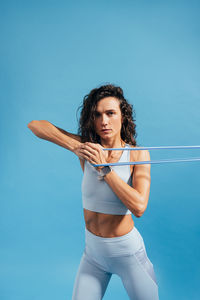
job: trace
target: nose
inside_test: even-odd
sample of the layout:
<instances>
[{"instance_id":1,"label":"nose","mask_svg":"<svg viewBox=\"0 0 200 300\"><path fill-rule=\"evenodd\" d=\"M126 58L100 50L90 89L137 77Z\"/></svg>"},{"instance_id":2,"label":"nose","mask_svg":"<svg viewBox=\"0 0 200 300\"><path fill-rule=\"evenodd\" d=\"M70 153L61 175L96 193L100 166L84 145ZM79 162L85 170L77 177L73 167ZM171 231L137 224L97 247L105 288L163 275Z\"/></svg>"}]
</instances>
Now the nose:
<instances>
[{"instance_id":1,"label":"nose","mask_svg":"<svg viewBox=\"0 0 200 300\"><path fill-rule=\"evenodd\" d=\"M102 123L103 127L104 126L108 124L108 118L105 113L104 115L103 113L102 118L101 122L102 120L101 124Z\"/></svg>"}]
</instances>

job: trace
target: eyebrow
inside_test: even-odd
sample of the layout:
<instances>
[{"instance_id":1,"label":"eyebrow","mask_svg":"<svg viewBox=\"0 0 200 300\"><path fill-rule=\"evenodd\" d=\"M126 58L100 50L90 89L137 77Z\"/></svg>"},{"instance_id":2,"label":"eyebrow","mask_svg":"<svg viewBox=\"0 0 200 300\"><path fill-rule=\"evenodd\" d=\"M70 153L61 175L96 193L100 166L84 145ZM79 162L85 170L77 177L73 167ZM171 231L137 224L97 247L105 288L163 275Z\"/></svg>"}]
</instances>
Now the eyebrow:
<instances>
[{"instance_id":1,"label":"eyebrow","mask_svg":"<svg viewBox=\"0 0 200 300\"><path fill-rule=\"evenodd\" d=\"M117 110L113 109L109 109L105 111L106 113L111 112L115 112ZM97 113L101 114L102 113L97 110L95 110L95 113Z\"/></svg>"}]
</instances>

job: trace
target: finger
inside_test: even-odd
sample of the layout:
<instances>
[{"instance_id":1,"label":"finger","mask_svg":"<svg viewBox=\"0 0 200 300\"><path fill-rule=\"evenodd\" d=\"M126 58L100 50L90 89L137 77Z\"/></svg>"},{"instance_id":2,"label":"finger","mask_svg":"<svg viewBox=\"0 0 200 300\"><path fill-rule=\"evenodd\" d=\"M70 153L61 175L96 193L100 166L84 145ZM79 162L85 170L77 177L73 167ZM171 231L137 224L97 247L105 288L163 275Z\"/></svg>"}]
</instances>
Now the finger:
<instances>
[{"instance_id":1,"label":"finger","mask_svg":"<svg viewBox=\"0 0 200 300\"><path fill-rule=\"evenodd\" d=\"M98 150L99 149L93 149L87 146L83 151L85 151L85 153L90 153L90 155L92 155L96 157L99 157L99 159L101 155Z\"/></svg>"},{"instance_id":2,"label":"finger","mask_svg":"<svg viewBox=\"0 0 200 300\"><path fill-rule=\"evenodd\" d=\"M85 148L81 150L81 152L87 155L92 155L97 156L98 152L97 154L97 151L94 150L89 147L83 147Z\"/></svg>"},{"instance_id":3,"label":"finger","mask_svg":"<svg viewBox=\"0 0 200 300\"><path fill-rule=\"evenodd\" d=\"M91 148L95 150L98 150L102 147L103 148L100 144L87 142L86 144L85 142L85 145L90 147ZM101 147L100 148L100 146L101 146Z\"/></svg>"},{"instance_id":4,"label":"finger","mask_svg":"<svg viewBox=\"0 0 200 300\"><path fill-rule=\"evenodd\" d=\"M80 153L81 156L88 160L89 156L90 158L90 153L85 151L86 150L81 150Z\"/></svg>"},{"instance_id":5,"label":"finger","mask_svg":"<svg viewBox=\"0 0 200 300\"><path fill-rule=\"evenodd\" d=\"M82 149L81 154L84 158L85 159L89 161L93 161L94 163L98 163L98 160L95 158L97 158L96 155L94 155L91 153L85 150L83 150Z\"/></svg>"},{"instance_id":6,"label":"finger","mask_svg":"<svg viewBox=\"0 0 200 300\"><path fill-rule=\"evenodd\" d=\"M99 144L92 143L88 142L85 142L82 148L83 153L88 156L88 160L90 160L90 162L92 158L93 163L101 163L105 162L106 164L106 154L102 149L103 147Z\"/></svg>"}]
</instances>

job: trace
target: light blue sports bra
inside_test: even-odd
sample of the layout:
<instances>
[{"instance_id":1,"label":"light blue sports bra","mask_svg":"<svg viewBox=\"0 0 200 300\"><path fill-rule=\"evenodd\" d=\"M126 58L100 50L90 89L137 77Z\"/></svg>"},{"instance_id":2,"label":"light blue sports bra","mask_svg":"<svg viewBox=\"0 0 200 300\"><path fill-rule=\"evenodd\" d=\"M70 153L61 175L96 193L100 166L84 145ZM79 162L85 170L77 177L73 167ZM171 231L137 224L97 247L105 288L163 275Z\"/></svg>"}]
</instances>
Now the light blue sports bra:
<instances>
[{"instance_id":1,"label":"light blue sports bra","mask_svg":"<svg viewBox=\"0 0 200 300\"><path fill-rule=\"evenodd\" d=\"M123 203L112 190L108 184L103 180L99 180L98 177L99 173L89 162L85 160L84 171L82 183L82 200L83 208L93 211L107 214L111 214L122 215L131 214L131 212ZM123 180L132 187L132 178L130 169L130 165L126 165L124 166L112 166L112 168L118 175ZM124 150L118 162L130 162L130 150ZM127 143L124 148L130 147Z\"/></svg>"}]
</instances>

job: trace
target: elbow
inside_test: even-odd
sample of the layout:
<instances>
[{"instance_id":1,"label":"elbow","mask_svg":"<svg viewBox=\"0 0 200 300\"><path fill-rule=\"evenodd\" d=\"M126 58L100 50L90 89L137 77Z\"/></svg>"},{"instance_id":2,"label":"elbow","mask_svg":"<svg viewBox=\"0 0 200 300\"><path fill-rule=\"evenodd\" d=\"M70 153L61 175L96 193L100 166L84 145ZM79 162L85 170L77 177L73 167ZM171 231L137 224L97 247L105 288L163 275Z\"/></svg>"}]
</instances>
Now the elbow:
<instances>
[{"instance_id":1,"label":"elbow","mask_svg":"<svg viewBox=\"0 0 200 300\"><path fill-rule=\"evenodd\" d=\"M30 122L27 124L27 126L30 130L31 129L35 126L33 125L36 125L38 121L36 120L34 120Z\"/></svg>"},{"instance_id":2,"label":"elbow","mask_svg":"<svg viewBox=\"0 0 200 300\"><path fill-rule=\"evenodd\" d=\"M28 123L27 126L29 129L31 125L33 121L32 121Z\"/></svg>"},{"instance_id":3,"label":"elbow","mask_svg":"<svg viewBox=\"0 0 200 300\"><path fill-rule=\"evenodd\" d=\"M144 213L146 209L147 208L143 205L139 206L135 212L135 216L138 218L140 218Z\"/></svg>"},{"instance_id":4,"label":"elbow","mask_svg":"<svg viewBox=\"0 0 200 300\"><path fill-rule=\"evenodd\" d=\"M32 127L35 126L33 127L40 126L43 124L47 124L50 123L46 120L33 120L27 124L28 127Z\"/></svg>"},{"instance_id":5,"label":"elbow","mask_svg":"<svg viewBox=\"0 0 200 300\"><path fill-rule=\"evenodd\" d=\"M135 214L136 217L139 218L143 215L144 211L137 211Z\"/></svg>"},{"instance_id":6,"label":"elbow","mask_svg":"<svg viewBox=\"0 0 200 300\"><path fill-rule=\"evenodd\" d=\"M135 210L135 213L134 213L137 218L140 218L144 213L147 207L148 202L148 198L142 195L139 196L141 197L139 197L137 206Z\"/></svg>"},{"instance_id":7,"label":"elbow","mask_svg":"<svg viewBox=\"0 0 200 300\"><path fill-rule=\"evenodd\" d=\"M36 136L41 138L40 128L40 124L38 123L41 121L35 120L32 121L27 124L27 126Z\"/></svg>"}]
</instances>

